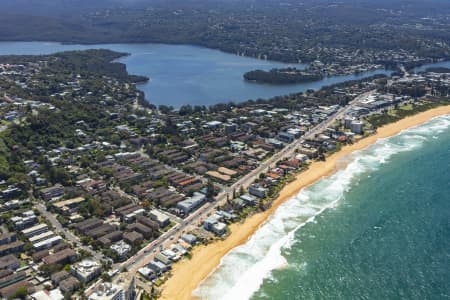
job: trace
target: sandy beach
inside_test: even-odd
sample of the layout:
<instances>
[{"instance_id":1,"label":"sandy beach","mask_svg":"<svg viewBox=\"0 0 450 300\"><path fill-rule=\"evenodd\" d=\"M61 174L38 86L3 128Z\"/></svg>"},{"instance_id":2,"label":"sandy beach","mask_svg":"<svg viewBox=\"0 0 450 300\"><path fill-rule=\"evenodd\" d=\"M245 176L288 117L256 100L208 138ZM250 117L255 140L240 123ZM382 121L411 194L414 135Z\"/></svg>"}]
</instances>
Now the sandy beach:
<instances>
[{"instance_id":1,"label":"sandy beach","mask_svg":"<svg viewBox=\"0 0 450 300\"><path fill-rule=\"evenodd\" d=\"M221 258L234 248L246 242L253 234L274 212L281 204L304 188L325 176L332 174L340 167L342 168L345 164L341 163L347 155L355 151L363 149L376 142L378 139L385 138L398 134L402 130L422 124L434 117L442 115L450 114L450 105L447 105L426 111L385 126L378 129L377 133L361 140L354 144L343 147L339 152L329 156L325 162L315 162L310 165L309 169L297 176L296 180L285 186L280 193L279 197L274 201L270 209L262 213L256 214L248 218L242 223L234 224L230 226L231 234L225 240L216 242L205 246L199 246L194 249L190 260L185 259L174 265L172 270L173 276L164 284L161 299L174 300L194 299L192 293L197 287L220 263Z\"/></svg>"}]
</instances>

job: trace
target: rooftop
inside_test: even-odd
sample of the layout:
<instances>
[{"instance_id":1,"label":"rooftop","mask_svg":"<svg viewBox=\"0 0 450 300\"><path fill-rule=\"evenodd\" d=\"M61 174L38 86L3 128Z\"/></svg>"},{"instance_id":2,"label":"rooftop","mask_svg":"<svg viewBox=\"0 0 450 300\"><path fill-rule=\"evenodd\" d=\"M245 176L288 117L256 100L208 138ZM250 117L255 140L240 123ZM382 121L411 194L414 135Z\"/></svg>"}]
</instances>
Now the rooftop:
<instances>
[{"instance_id":1,"label":"rooftop","mask_svg":"<svg viewBox=\"0 0 450 300\"><path fill-rule=\"evenodd\" d=\"M72 264L72 268L78 273L86 277L88 275L92 273L94 273L101 267L100 263L92 259L85 259L73 265Z\"/></svg>"},{"instance_id":2,"label":"rooftop","mask_svg":"<svg viewBox=\"0 0 450 300\"><path fill-rule=\"evenodd\" d=\"M42 229L48 228L48 225L43 223L41 224L39 224L35 226L22 230L22 233L25 235L33 233L35 231L44 230Z\"/></svg>"},{"instance_id":3,"label":"rooftop","mask_svg":"<svg viewBox=\"0 0 450 300\"><path fill-rule=\"evenodd\" d=\"M109 283L105 282L100 284L88 298L90 300L100 300L119 299L123 299L124 295L124 291L122 287L118 285L111 283ZM121 294L122 294L121 298L119 298L120 293Z\"/></svg>"},{"instance_id":4,"label":"rooftop","mask_svg":"<svg viewBox=\"0 0 450 300\"><path fill-rule=\"evenodd\" d=\"M86 200L85 199L84 197L78 197L74 198L57 202L52 205L58 208L61 208L65 206L68 206L72 204L77 204L82 202Z\"/></svg>"},{"instance_id":5,"label":"rooftop","mask_svg":"<svg viewBox=\"0 0 450 300\"><path fill-rule=\"evenodd\" d=\"M114 251L119 255L121 256L125 255L130 251L132 247L128 244L122 240L110 246L110 248Z\"/></svg>"}]
</instances>

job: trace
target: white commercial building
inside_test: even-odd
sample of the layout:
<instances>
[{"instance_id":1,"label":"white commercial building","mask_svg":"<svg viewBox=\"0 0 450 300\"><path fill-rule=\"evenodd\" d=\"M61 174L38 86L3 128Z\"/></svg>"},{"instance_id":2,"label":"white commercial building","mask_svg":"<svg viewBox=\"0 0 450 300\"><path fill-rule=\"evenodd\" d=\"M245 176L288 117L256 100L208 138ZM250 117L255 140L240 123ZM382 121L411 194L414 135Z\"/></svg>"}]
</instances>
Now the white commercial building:
<instances>
[{"instance_id":1,"label":"white commercial building","mask_svg":"<svg viewBox=\"0 0 450 300\"><path fill-rule=\"evenodd\" d=\"M156 209L154 209L150 211L150 218L156 222L157 222L160 227L162 228L170 224L170 218L158 210Z\"/></svg>"},{"instance_id":2,"label":"white commercial building","mask_svg":"<svg viewBox=\"0 0 450 300\"><path fill-rule=\"evenodd\" d=\"M125 300L125 293L122 287L118 285L111 283L110 283L104 282L106 283L101 283L88 298L88 300Z\"/></svg>"},{"instance_id":3,"label":"white commercial building","mask_svg":"<svg viewBox=\"0 0 450 300\"><path fill-rule=\"evenodd\" d=\"M176 207L182 211L186 214L188 214L202 205L206 200L206 196L198 192L195 192L192 197L188 198L184 201L178 202Z\"/></svg>"},{"instance_id":4,"label":"white commercial building","mask_svg":"<svg viewBox=\"0 0 450 300\"><path fill-rule=\"evenodd\" d=\"M124 257L131 251L132 247L128 244L122 240L110 246L110 249L116 252L120 257Z\"/></svg>"},{"instance_id":5,"label":"white commercial building","mask_svg":"<svg viewBox=\"0 0 450 300\"><path fill-rule=\"evenodd\" d=\"M356 134L362 134L363 132L363 125L364 125L362 121L352 121L351 126L351 131Z\"/></svg>"},{"instance_id":6,"label":"white commercial building","mask_svg":"<svg viewBox=\"0 0 450 300\"><path fill-rule=\"evenodd\" d=\"M101 264L98 262L91 259L85 259L71 266L71 273L81 281L85 283L90 281L100 275L101 271Z\"/></svg>"}]
</instances>

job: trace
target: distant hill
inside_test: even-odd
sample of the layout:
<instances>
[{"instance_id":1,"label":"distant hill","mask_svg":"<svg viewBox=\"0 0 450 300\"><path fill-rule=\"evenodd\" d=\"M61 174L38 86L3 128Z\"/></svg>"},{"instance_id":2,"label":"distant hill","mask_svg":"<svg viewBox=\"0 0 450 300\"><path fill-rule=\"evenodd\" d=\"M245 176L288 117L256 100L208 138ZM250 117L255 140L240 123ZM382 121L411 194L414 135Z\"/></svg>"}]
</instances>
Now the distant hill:
<instances>
[{"instance_id":1,"label":"distant hill","mask_svg":"<svg viewBox=\"0 0 450 300\"><path fill-rule=\"evenodd\" d=\"M142 6L155 5L163 3L165 2L162 0L0 0L0 9L1 13L16 14L26 14L56 17L60 15L76 14L84 12L88 12L97 9L101 9L132 8Z\"/></svg>"},{"instance_id":2,"label":"distant hill","mask_svg":"<svg viewBox=\"0 0 450 300\"><path fill-rule=\"evenodd\" d=\"M371 62L384 64L397 62L391 60L398 53L430 60L450 58L450 24L447 19L450 14L450 1L445 0L162 0L0 0L0 41L56 41L70 43L139 43L150 42L197 45L242 55L292 63L319 61L326 63L335 63L338 57L341 64Z\"/></svg>"},{"instance_id":3,"label":"distant hill","mask_svg":"<svg viewBox=\"0 0 450 300\"><path fill-rule=\"evenodd\" d=\"M52 14L67 10L78 11L96 8L115 7L140 7L152 5L164 5L162 6L182 5L194 7L199 6L239 4L256 7L273 6L294 6L302 5L306 6L323 5L327 5L332 6L338 4L350 5L354 7L362 7L380 9L400 9L406 12L416 11L417 13L426 14L432 12L443 12L442 10L450 9L450 2L446 0L348 0L304 0L302 1L294 0L193 0L0 0L0 7L3 12L20 12L27 13Z\"/></svg>"}]
</instances>

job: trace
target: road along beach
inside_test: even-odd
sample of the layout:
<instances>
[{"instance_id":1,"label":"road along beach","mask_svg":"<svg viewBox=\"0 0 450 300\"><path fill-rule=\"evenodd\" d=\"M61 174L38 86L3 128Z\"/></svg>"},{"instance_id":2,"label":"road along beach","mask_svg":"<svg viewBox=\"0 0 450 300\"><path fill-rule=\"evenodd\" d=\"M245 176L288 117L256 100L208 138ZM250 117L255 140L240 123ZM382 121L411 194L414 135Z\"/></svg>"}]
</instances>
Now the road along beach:
<instances>
[{"instance_id":1,"label":"road along beach","mask_svg":"<svg viewBox=\"0 0 450 300\"><path fill-rule=\"evenodd\" d=\"M342 148L339 152L329 156L325 162L315 162L310 165L308 169L297 176L296 180L285 186L278 197L267 211L253 215L247 219L242 223L230 225L231 233L225 240L216 242L208 245L195 248L192 254L192 259L188 260L184 260L174 265L172 272L173 276L167 281L163 287L161 299L195 299L192 293L207 276L216 269L223 257L234 248L245 243L276 210L283 203L297 194L300 190L322 178L331 174L340 168L345 167L346 157L353 152L363 149L371 145L380 139L390 137L398 134L403 130L422 124L437 116L450 114L450 106L443 106L423 112L413 116L408 117L397 122L379 128L376 133L353 144Z\"/></svg>"}]
</instances>

